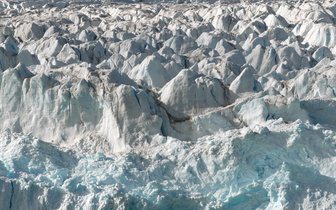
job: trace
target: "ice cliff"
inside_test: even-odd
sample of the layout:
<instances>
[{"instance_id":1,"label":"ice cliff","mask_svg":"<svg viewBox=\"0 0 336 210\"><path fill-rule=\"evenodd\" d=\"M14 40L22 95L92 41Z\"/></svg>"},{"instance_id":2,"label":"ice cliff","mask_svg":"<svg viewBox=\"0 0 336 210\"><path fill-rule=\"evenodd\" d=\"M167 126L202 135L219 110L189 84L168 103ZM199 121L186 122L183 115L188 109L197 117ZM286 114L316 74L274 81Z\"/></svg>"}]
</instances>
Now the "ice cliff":
<instances>
[{"instance_id":1,"label":"ice cliff","mask_svg":"<svg viewBox=\"0 0 336 210\"><path fill-rule=\"evenodd\" d=\"M336 4L330 1L232 3L226 2L190 4L152 3L129 3L62 1L0 1L0 209L136 209L336 209L336 121L334 115L336 111L336 62L334 58L336 51Z\"/></svg>"}]
</instances>

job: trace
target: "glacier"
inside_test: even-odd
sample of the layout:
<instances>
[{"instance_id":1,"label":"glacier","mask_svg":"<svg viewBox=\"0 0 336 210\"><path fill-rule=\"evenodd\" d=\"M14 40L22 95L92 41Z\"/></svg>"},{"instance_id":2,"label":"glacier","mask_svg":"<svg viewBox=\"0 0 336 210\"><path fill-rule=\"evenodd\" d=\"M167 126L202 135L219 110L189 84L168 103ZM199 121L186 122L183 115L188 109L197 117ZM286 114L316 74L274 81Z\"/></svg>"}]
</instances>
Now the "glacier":
<instances>
[{"instance_id":1,"label":"glacier","mask_svg":"<svg viewBox=\"0 0 336 210\"><path fill-rule=\"evenodd\" d=\"M206 1L202 2L182 1L24 1L0 0L0 209L265 209L336 209L336 121L333 115L336 111L336 47L336 3L329 1Z\"/></svg>"}]
</instances>

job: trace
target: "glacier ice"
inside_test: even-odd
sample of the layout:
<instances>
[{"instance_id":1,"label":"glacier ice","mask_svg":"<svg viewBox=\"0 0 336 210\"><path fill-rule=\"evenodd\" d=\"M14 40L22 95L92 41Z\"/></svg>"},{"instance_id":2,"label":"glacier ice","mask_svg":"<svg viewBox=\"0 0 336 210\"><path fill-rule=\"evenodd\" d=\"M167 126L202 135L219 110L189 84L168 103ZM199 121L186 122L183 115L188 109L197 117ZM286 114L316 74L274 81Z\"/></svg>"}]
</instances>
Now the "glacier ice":
<instances>
[{"instance_id":1,"label":"glacier ice","mask_svg":"<svg viewBox=\"0 0 336 210\"><path fill-rule=\"evenodd\" d=\"M0 209L134 209L334 209L336 205L336 138L335 101L336 93L335 28L336 4L331 1L316 2L312 1L297 2L283 1L224 2L150 1L24 1L0 0Z\"/></svg>"}]
</instances>

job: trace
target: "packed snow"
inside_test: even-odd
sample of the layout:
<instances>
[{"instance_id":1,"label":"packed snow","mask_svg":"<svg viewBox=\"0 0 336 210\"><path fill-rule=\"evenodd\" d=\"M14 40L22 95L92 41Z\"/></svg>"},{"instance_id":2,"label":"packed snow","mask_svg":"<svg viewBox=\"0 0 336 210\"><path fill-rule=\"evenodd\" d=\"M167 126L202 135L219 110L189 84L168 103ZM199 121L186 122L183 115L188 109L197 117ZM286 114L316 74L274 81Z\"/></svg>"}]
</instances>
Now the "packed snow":
<instances>
[{"instance_id":1,"label":"packed snow","mask_svg":"<svg viewBox=\"0 0 336 210\"><path fill-rule=\"evenodd\" d=\"M140 1L119 2L105 1L18 1L0 0L0 209L135 209L336 209L336 203L336 74L336 4L332 1L268 1L258 2L236 1L176 2Z\"/></svg>"}]
</instances>

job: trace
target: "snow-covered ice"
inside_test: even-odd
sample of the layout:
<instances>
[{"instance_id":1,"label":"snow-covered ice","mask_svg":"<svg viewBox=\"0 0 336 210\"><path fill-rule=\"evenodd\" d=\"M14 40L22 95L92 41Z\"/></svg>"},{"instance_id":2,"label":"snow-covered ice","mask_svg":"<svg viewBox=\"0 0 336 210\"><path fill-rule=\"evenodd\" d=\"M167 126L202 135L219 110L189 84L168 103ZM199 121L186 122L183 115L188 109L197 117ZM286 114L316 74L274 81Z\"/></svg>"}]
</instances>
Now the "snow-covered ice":
<instances>
[{"instance_id":1,"label":"snow-covered ice","mask_svg":"<svg viewBox=\"0 0 336 210\"><path fill-rule=\"evenodd\" d=\"M135 209L336 209L336 99L336 28L336 4L331 1L249 1L195 2L149 1L20 1L0 0L0 209Z\"/></svg>"}]
</instances>

